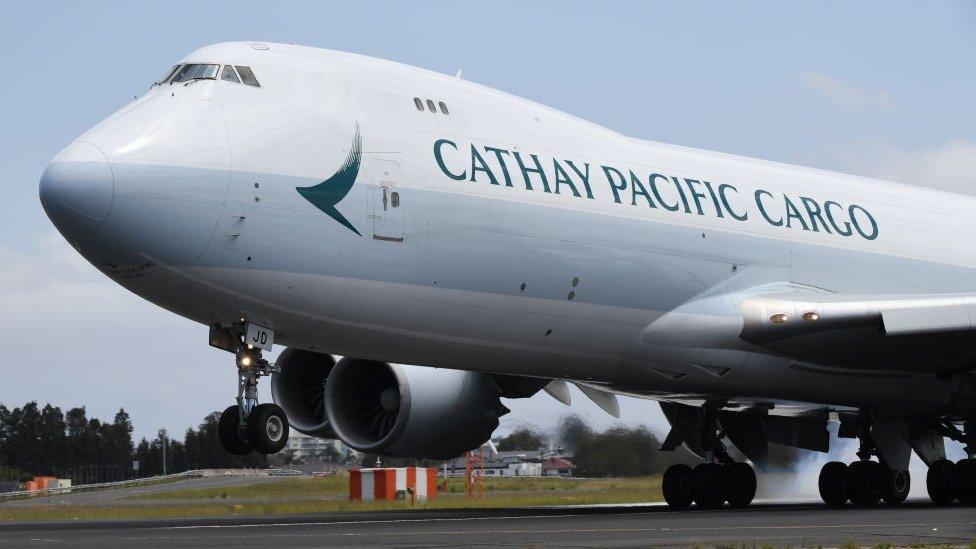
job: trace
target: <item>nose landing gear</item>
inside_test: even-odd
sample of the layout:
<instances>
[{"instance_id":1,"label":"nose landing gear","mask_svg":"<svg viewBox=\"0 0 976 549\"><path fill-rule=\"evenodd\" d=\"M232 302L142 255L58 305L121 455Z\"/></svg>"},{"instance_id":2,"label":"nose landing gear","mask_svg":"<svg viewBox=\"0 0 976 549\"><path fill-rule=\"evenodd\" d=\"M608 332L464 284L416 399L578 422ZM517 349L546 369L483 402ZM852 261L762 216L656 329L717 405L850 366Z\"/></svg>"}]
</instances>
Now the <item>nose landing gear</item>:
<instances>
[{"instance_id":1,"label":"nose landing gear","mask_svg":"<svg viewBox=\"0 0 976 549\"><path fill-rule=\"evenodd\" d=\"M242 343L243 328L240 334L235 334L232 340L237 342L236 363L238 370L238 388L237 403L226 408L221 415L218 425L218 431L220 442L227 452L236 455L245 455L253 450L263 454L274 454L283 449L288 440L289 424L284 410L276 404L268 403L258 404L258 382L260 377L268 376L276 372L275 367L262 357L261 349Z\"/></svg>"}]
</instances>

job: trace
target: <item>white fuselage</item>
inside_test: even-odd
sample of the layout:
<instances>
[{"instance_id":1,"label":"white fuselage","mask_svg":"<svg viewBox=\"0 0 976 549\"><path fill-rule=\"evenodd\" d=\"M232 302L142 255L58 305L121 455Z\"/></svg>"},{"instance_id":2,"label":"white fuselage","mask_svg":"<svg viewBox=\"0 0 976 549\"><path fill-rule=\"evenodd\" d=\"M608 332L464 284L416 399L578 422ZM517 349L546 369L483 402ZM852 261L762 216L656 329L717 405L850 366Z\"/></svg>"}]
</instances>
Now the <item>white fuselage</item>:
<instances>
[{"instance_id":1,"label":"white fuselage","mask_svg":"<svg viewBox=\"0 0 976 549\"><path fill-rule=\"evenodd\" d=\"M852 376L847 364L799 364L737 340L734 296L726 313L668 317L690 300L778 282L859 295L973 292L976 248L969 243L976 216L975 199L933 190L632 139L539 105L469 82L402 65L354 55L294 46L233 43L205 47L181 61L252 66L260 88L217 80L159 85L88 132L52 162L50 180L103 154L112 178L107 205L92 202L79 220L53 218L75 247L108 276L154 303L206 325L243 316L274 328L280 344L383 361L590 381L640 395L795 400L850 406L879 405L899 398L899 408L939 408L953 397L950 382L893 364L874 364ZM358 131L362 149L354 185L334 206L350 229L297 190L325 182L346 162ZM732 326L717 337L699 335L695 326Z\"/></svg>"}]
</instances>

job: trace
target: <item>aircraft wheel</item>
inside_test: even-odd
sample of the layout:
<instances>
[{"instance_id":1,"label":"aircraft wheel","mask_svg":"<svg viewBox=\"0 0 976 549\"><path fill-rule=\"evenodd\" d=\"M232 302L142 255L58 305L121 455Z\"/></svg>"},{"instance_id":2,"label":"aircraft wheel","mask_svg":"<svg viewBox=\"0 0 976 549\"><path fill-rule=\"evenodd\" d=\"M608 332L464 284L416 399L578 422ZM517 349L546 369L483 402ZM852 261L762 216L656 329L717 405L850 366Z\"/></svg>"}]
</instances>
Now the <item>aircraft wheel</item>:
<instances>
[{"instance_id":1,"label":"aircraft wheel","mask_svg":"<svg viewBox=\"0 0 976 549\"><path fill-rule=\"evenodd\" d=\"M273 454L283 449L288 440L289 426L287 417L283 409L276 404L266 403L256 406L251 412L247 421L248 438L255 450L263 454Z\"/></svg>"},{"instance_id":2,"label":"aircraft wheel","mask_svg":"<svg viewBox=\"0 0 976 549\"><path fill-rule=\"evenodd\" d=\"M722 476L724 477L725 497L731 507L740 508L748 506L755 497L757 486L757 481L754 469L746 463L737 462L729 464L723 466Z\"/></svg>"},{"instance_id":3,"label":"aircraft wheel","mask_svg":"<svg viewBox=\"0 0 976 549\"><path fill-rule=\"evenodd\" d=\"M239 428L239 416L238 405L235 404L225 409L220 416L218 424L218 434L222 447L229 453L235 455L245 455L252 451L252 446L242 436L241 430Z\"/></svg>"},{"instance_id":4,"label":"aircraft wheel","mask_svg":"<svg viewBox=\"0 0 976 549\"><path fill-rule=\"evenodd\" d=\"M955 466L955 492L960 501L964 504L968 505L972 505L976 504L976 459L969 458L958 461Z\"/></svg>"},{"instance_id":5,"label":"aircraft wheel","mask_svg":"<svg viewBox=\"0 0 976 549\"><path fill-rule=\"evenodd\" d=\"M834 506L842 506L846 504L849 498L848 486L849 468L847 464L841 462L833 461L825 464L822 468L819 476L818 485L820 494L823 500L827 505Z\"/></svg>"},{"instance_id":6,"label":"aircraft wheel","mask_svg":"<svg viewBox=\"0 0 976 549\"><path fill-rule=\"evenodd\" d=\"M672 508L678 510L688 509L694 500L693 489L693 471L690 466L683 464L673 464L665 472L662 481L662 489L664 498L667 504Z\"/></svg>"},{"instance_id":7,"label":"aircraft wheel","mask_svg":"<svg viewBox=\"0 0 976 549\"><path fill-rule=\"evenodd\" d=\"M849 493L851 501L857 505L868 506L877 504L881 500L885 474L884 467L880 463L872 461L856 461L849 466Z\"/></svg>"},{"instance_id":8,"label":"aircraft wheel","mask_svg":"<svg viewBox=\"0 0 976 549\"><path fill-rule=\"evenodd\" d=\"M930 498L935 504L944 505L951 503L956 498L955 485L955 464L949 460L943 459L939 459L930 464L927 474L926 479L927 490Z\"/></svg>"},{"instance_id":9,"label":"aircraft wheel","mask_svg":"<svg viewBox=\"0 0 976 549\"><path fill-rule=\"evenodd\" d=\"M723 466L716 463L703 463L694 468L692 473L692 484L695 503L701 508L706 509L714 509L719 508L724 504L725 496L723 489Z\"/></svg>"},{"instance_id":10,"label":"aircraft wheel","mask_svg":"<svg viewBox=\"0 0 976 549\"><path fill-rule=\"evenodd\" d=\"M884 482L882 492L882 499L889 505L897 505L903 503L907 498L910 490L911 482L910 472L906 471L902 471L886 470L884 477Z\"/></svg>"}]
</instances>

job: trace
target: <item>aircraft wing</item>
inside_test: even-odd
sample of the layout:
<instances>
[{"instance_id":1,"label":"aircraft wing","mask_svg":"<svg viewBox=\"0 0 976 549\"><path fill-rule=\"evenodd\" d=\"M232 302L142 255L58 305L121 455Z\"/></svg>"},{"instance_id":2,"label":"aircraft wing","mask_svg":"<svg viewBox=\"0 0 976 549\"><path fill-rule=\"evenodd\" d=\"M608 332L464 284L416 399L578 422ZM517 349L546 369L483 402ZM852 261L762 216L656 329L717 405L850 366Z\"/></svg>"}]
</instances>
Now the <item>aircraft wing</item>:
<instances>
[{"instance_id":1,"label":"aircraft wing","mask_svg":"<svg viewBox=\"0 0 976 549\"><path fill-rule=\"evenodd\" d=\"M848 296L794 287L785 292L759 293L741 300L742 328L739 337L744 341L796 359L836 365L869 368L926 370L973 369L976 363L976 294L956 294L870 297Z\"/></svg>"}]
</instances>

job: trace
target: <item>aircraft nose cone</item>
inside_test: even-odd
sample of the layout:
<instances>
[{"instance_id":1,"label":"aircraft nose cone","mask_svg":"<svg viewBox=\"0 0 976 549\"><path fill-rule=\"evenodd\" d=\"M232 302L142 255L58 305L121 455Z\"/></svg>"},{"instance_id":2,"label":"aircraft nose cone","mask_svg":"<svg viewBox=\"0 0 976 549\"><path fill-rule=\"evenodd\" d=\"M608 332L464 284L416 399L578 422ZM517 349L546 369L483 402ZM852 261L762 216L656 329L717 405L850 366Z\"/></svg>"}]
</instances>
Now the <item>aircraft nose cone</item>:
<instances>
[{"instance_id":1,"label":"aircraft nose cone","mask_svg":"<svg viewBox=\"0 0 976 549\"><path fill-rule=\"evenodd\" d=\"M114 190L114 176L107 158L95 145L85 141L76 141L59 153L47 167L40 180L39 189L40 200L48 216L63 235L76 238L93 235L107 217L112 202Z\"/></svg>"}]
</instances>

